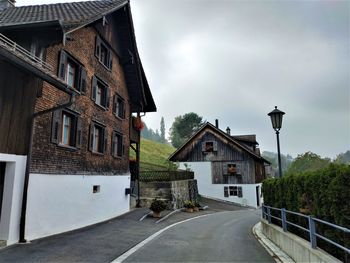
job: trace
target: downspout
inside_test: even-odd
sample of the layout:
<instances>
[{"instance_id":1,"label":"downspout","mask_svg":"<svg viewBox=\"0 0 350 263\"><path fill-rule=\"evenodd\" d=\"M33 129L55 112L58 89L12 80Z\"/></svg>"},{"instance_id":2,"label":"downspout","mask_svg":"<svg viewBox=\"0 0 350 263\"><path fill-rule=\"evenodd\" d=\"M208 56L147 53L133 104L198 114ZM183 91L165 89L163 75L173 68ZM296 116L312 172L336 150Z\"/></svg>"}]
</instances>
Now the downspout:
<instances>
[{"instance_id":1,"label":"downspout","mask_svg":"<svg viewBox=\"0 0 350 263\"><path fill-rule=\"evenodd\" d=\"M140 200L140 157L141 139L141 131L139 131L138 134L138 139L139 143L137 144L136 153L137 172L137 196L136 207L139 208L141 207ZM143 115L142 114L141 116L139 111L138 113L138 118L140 118L146 115L145 111Z\"/></svg>"},{"instance_id":2,"label":"downspout","mask_svg":"<svg viewBox=\"0 0 350 263\"><path fill-rule=\"evenodd\" d=\"M76 94L69 90L66 91L70 94L70 99L68 103L61 105L48 109L38 112L34 113L31 118L31 125L29 142L29 146L26 164L24 183L21 214L20 223L20 231L19 242L22 243L26 243L25 235L26 213L27 206L28 190L29 183L30 165L32 155L32 151L34 123L36 117L52 112L56 110L65 108L71 106L75 101L75 96Z\"/></svg>"}]
</instances>

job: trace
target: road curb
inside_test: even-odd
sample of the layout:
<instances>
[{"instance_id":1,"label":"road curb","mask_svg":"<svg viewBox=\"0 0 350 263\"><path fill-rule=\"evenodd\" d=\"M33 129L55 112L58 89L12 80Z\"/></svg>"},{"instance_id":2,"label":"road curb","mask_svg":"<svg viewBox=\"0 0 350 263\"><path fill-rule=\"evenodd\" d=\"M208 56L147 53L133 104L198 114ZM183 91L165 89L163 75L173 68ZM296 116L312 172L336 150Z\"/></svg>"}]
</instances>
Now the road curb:
<instances>
[{"instance_id":1,"label":"road curb","mask_svg":"<svg viewBox=\"0 0 350 263\"><path fill-rule=\"evenodd\" d=\"M273 258L276 262L281 263L289 263L296 262L291 258L277 246L265 236L262 232L261 222L259 222L252 228L252 232L259 242L267 251Z\"/></svg>"}]
</instances>

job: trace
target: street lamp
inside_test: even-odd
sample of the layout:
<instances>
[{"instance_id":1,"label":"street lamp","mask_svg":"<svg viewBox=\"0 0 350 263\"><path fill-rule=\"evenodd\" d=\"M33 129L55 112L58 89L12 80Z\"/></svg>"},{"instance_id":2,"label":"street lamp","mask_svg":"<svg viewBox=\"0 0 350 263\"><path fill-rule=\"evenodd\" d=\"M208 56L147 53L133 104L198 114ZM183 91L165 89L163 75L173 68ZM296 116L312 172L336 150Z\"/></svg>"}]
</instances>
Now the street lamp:
<instances>
[{"instance_id":1,"label":"street lamp","mask_svg":"<svg viewBox=\"0 0 350 263\"><path fill-rule=\"evenodd\" d=\"M277 106L274 107L276 108L267 115L270 116L272 124L273 129L276 131L277 139L278 156L279 174L280 179L282 176L281 159L280 152L279 133L280 130L282 126L282 121L284 113L285 114L284 112L277 109Z\"/></svg>"}]
</instances>

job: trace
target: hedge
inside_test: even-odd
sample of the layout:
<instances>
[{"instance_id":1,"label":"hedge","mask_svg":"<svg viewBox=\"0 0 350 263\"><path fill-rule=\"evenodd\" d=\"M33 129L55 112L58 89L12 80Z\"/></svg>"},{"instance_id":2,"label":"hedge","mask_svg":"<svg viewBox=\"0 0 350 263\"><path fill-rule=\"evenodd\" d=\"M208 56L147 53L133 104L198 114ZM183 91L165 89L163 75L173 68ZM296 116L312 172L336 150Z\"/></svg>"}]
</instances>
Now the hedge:
<instances>
[{"instance_id":1,"label":"hedge","mask_svg":"<svg viewBox=\"0 0 350 263\"><path fill-rule=\"evenodd\" d=\"M262 188L265 205L276 207L311 215L318 218L350 229L350 165L332 163L327 167L317 171L293 174L277 179L271 178L264 180ZM345 236L338 232L321 225L316 229L321 233L349 247L350 243L349 236ZM343 254L323 243L323 248L335 255L343 259ZM291 217L287 220L300 223L306 225L307 222L301 222L302 220ZM293 228L291 232L307 237L308 236ZM322 244L321 240L319 243Z\"/></svg>"}]
</instances>

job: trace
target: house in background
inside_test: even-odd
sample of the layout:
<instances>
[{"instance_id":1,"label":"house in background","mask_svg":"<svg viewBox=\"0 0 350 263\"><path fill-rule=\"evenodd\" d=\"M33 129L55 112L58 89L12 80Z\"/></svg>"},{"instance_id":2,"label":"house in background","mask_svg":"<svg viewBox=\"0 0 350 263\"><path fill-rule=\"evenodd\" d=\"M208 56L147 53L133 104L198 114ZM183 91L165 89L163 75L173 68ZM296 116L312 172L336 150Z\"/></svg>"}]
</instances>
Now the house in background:
<instances>
[{"instance_id":1,"label":"house in background","mask_svg":"<svg viewBox=\"0 0 350 263\"><path fill-rule=\"evenodd\" d=\"M0 239L9 244L19 241L30 240L71 230L104 221L129 211L130 194L129 147L139 151L140 133L133 125L132 116L139 117L141 112L157 111L138 53L134 32L129 0L108 0L16 7L13 0L0 0L0 184Z\"/></svg>"},{"instance_id":2,"label":"house in background","mask_svg":"<svg viewBox=\"0 0 350 263\"><path fill-rule=\"evenodd\" d=\"M200 195L211 198L237 203L243 205L254 207L261 206L261 181L266 178L265 170L265 166L271 165L268 161L261 157L255 135L249 135L231 136L229 127L225 132L218 128L218 120L215 126L208 122L201 127L191 138L169 157L169 161L180 162L181 168L188 168L194 171L198 184L198 191Z\"/></svg>"}]
</instances>

